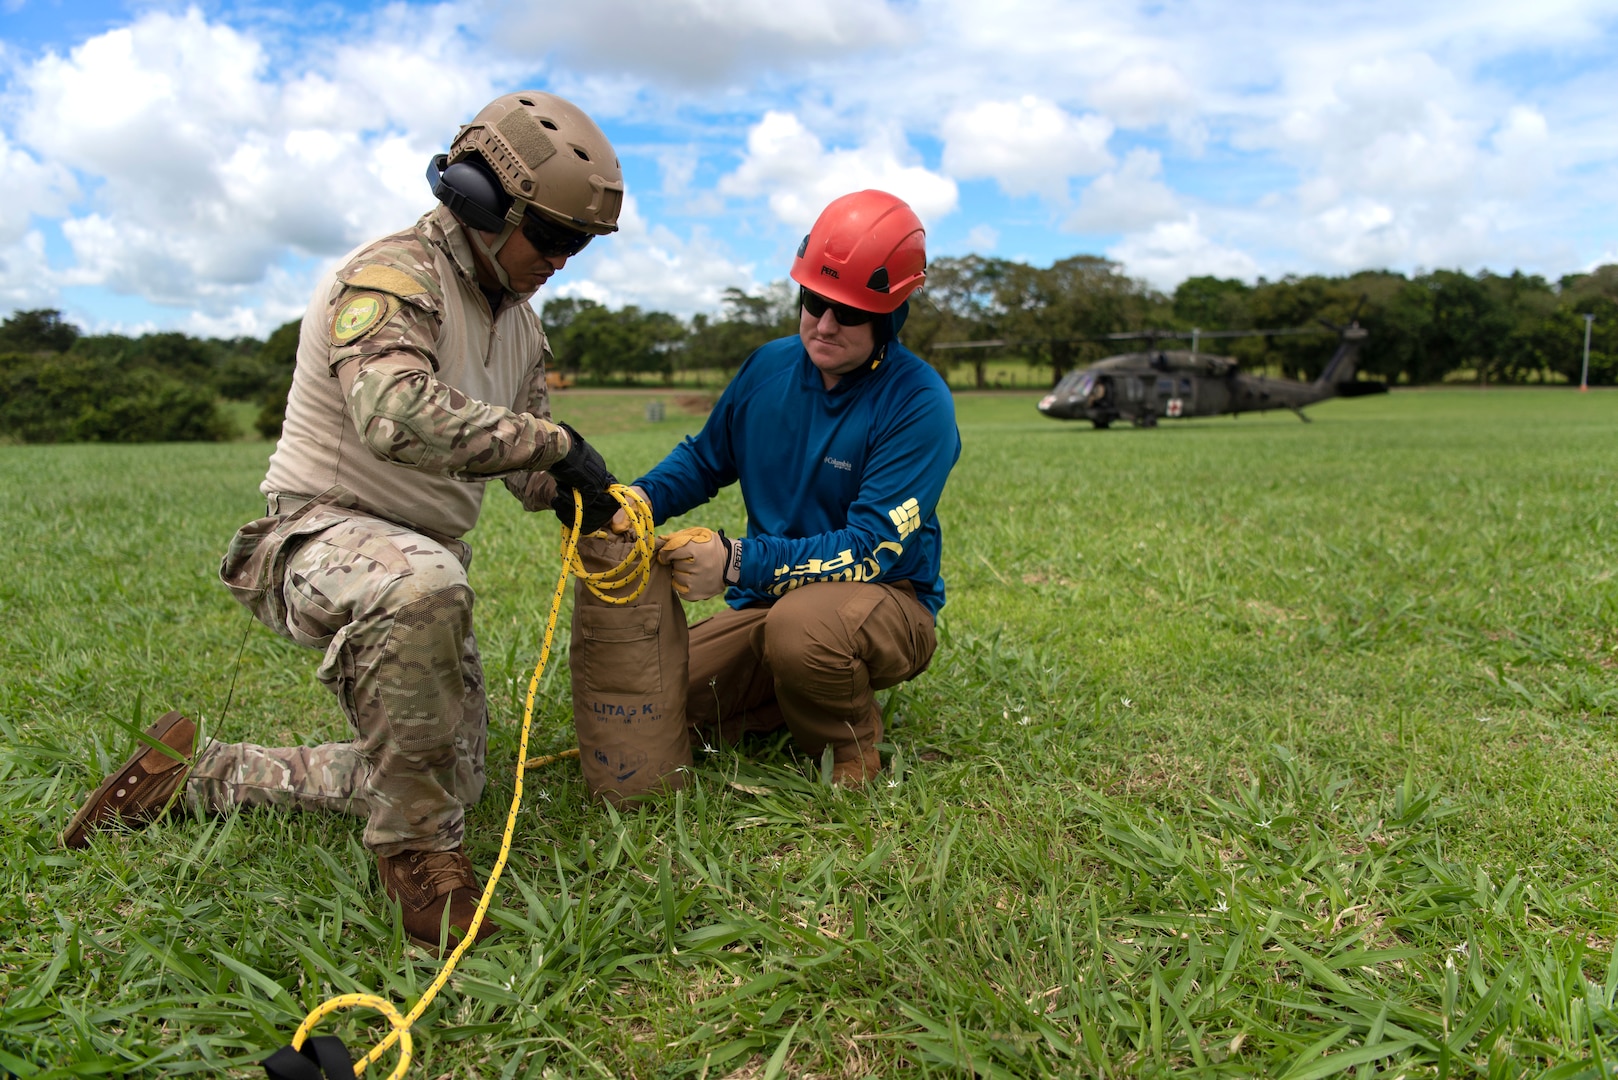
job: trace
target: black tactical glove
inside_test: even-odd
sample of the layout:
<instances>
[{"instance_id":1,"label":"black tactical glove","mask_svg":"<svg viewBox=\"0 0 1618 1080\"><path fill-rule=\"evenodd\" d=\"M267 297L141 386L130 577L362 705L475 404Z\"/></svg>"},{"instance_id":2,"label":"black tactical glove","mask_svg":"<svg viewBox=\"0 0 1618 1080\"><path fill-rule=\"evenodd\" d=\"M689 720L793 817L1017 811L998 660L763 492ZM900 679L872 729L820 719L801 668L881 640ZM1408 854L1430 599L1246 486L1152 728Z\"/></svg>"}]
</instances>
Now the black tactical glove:
<instances>
[{"instance_id":1,"label":"black tactical glove","mask_svg":"<svg viewBox=\"0 0 1618 1080\"><path fill-rule=\"evenodd\" d=\"M603 491L593 497L587 495L584 500L582 535L586 535L605 529L620 507L610 493ZM559 487L558 493L551 503L551 508L564 527L571 528L573 524L575 507L572 489Z\"/></svg>"},{"instance_id":2,"label":"black tactical glove","mask_svg":"<svg viewBox=\"0 0 1618 1080\"><path fill-rule=\"evenodd\" d=\"M557 483L557 494L550 506L565 527L571 527L574 522L574 489L582 495L584 507L582 533L592 533L606 526L618 508L618 503L607 489L618 482L600 456L569 424L560 423L570 436L571 450L565 458L546 469Z\"/></svg>"}]
</instances>

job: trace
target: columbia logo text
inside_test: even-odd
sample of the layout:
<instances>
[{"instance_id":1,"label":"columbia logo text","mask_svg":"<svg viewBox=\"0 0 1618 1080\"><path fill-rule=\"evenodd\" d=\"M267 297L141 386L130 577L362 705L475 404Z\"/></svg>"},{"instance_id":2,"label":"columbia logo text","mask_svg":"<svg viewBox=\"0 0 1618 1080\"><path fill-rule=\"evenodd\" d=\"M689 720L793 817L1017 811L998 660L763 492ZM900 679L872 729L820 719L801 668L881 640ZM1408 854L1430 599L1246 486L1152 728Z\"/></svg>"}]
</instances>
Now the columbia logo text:
<instances>
[{"instance_id":1,"label":"columbia logo text","mask_svg":"<svg viewBox=\"0 0 1618 1080\"><path fill-rule=\"evenodd\" d=\"M823 459L823 463L830 465L837 469L845 471L852 471L852 466L850 462L828 456Z\"/></svg>"}]
</instances>

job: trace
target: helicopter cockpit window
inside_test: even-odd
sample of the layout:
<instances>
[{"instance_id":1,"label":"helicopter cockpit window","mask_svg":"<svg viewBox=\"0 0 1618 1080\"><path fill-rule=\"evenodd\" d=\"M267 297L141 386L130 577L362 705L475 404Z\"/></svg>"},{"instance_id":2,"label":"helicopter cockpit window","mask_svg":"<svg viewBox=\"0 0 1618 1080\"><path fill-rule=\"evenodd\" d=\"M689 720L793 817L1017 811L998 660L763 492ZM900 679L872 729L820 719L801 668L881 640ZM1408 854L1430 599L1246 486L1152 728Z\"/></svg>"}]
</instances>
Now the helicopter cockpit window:
<instances>
[{"instance_id":1,"label":"helicopter cockpit window","mask_svg":"<svg viewBox=\"0 0 1618 1080\"><path fill-rule=\"evenodd\" d=\"M1072 393L1079 391L1079 386L1088 376L1083 372L1072 372L1062 378L1056 389L1060 392Z\"/></svg>"},{"instance_id":2,"label":"helicopter cockpit window","mask_svg":"<svg viewBox=\"0 0 1618 1080\"><path fill-rule=\"evenodd\" d=\"M1088 395L1094 386L1095 378L1093 374L1085 373L1076 386L1073 391L1080 395Z\"/></svg>"}]
</instances>

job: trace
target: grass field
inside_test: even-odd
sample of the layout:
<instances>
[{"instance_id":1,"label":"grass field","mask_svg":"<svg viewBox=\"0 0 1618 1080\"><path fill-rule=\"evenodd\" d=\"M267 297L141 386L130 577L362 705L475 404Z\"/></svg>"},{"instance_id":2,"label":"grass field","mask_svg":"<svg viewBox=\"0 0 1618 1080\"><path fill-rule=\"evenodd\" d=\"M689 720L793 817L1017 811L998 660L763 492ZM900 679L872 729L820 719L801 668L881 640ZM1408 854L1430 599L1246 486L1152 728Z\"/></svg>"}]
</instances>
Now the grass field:
<instances>
[{"instance_id":1,"label":"grass field","mask_svg":"<svg viewBox=\"0 0 1618 1080\"><path fill-rule=\"evenodd\" d=\"M589 804L572 762L534 773L499 903L504 932L471 955L419 1026L414 1077L1168 1076L1609 1077L1618 1066L1618 601L1618 393L1448 390L1324 404L1308 426L1285 414L1101 432L1037 417L1032 394L958 398L964 452L942 505L949 597L932 671L888 695L890 780L863 794L834 792L779 739L699 756L697 784L663 807L619 814ZM0 1070L27 1076L258 1074L255 1064L329 993L371 989L408 1005L437 965L400 942L351 819L253 814L100 837L84 854L56 850L55 835L82 795L133 743L125 729L174 706L216 723L240 647L243 659L222 735L270 742L338 737L342 720L312 678L317 656L250 624L213 577L227 538L262 507L256 492L267 444L0 448ZM467 830L475 863L492 863L509 793L516 724L556 570L556 530L491 490L472 570L493 712L489 791ZM623 476L649 465L699 417L644 423L640 398L561 398ZM571 746L564 657L546 675L536 753ZM325 1028L363 1050L383 1028L368 1014L344 1013ZM742 512L733 494L695 518L736 528Z\"/></svg>"}]
</instances>

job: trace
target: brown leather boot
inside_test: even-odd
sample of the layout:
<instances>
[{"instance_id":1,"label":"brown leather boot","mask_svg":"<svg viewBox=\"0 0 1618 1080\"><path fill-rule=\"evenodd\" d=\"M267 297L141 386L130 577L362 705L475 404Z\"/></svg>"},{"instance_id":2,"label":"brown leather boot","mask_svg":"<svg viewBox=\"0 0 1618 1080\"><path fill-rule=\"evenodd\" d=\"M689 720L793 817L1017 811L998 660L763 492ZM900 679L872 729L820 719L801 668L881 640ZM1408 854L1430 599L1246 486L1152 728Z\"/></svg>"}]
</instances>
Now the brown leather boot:
<instances>
[{"instance_id":1,"label":"brown leather boot","mask_svg":"<svg viewBox=\"0 0 1618 1080\"><path fill-rule=\"evenodd\" d=\"M177 757L144 745L94 790L61 834L61 844L69 849L87 847L90 833L113 822L138 826L149 822L160 814L183 784L193 757L197 731L194 723L176 711L170 711L147 729L146 735L176 752Z\"/></svg>"},{"instance_id":2,"label":"brown leather boot","mask_svg":"<svg viewBox=\"0 0 1618 1080\"><path fill-rule=\"evenodd\" d=\"M854 789L863 787L875 781L881 770L880 754L875 746L859 748L857 756L833 761L832 784L839 787Z\"/></svg>"},{"instance_id":3,"label":"brown leather boot","mask_svg":"<svg viewBox=\"0 0 1618 1080\"><path fill-rule=\"evenodd\" d=\"M394 856L378 856L378 869L384 892L401 906L403 928L411 941L441 957L457 945L471 923L482 893L482 888L470 863L459 848L448 851L406 851ZM476 937L481 940L497 932L497 928L485 918ZM449 911L447 944L440 945L446 907Z\"/></svg>"}]
</instances>

